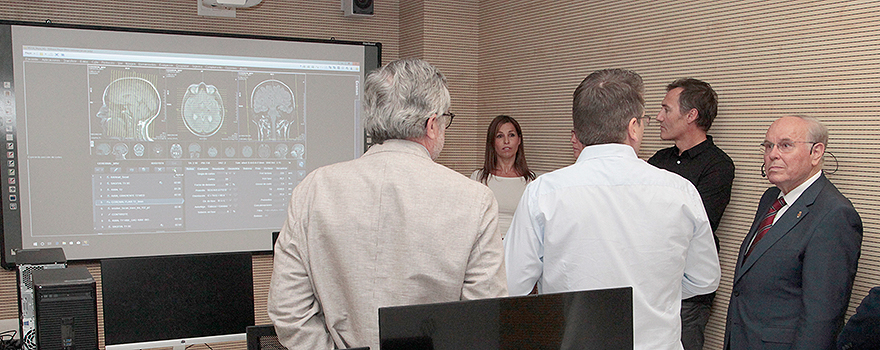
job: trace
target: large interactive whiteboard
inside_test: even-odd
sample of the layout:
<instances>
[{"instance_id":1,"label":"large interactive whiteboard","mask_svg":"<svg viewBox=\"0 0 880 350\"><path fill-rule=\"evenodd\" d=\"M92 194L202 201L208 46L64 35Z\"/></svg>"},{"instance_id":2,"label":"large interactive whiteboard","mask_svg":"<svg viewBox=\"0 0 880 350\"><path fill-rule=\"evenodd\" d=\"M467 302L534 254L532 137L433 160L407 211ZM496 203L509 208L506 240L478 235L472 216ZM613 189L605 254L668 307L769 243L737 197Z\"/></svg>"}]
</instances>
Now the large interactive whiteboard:
<instances>
[{"instance_id":1,"label":"large interactive whiteboard","mask_svg":"<svg viewBox=\"0 0 880 350\"><path fill-rule=\"evenodd\" d=\"M365 151L360 102L365 75L380 65L381 44L181 32L0 22L0 138L5 152L0 153L4 268L14 265L16 248L62 247L69 260L159 255L270 250L271 232L280 230L291 191L311 170L321 166L358 157Z\"/></svg>"}]
</instances>

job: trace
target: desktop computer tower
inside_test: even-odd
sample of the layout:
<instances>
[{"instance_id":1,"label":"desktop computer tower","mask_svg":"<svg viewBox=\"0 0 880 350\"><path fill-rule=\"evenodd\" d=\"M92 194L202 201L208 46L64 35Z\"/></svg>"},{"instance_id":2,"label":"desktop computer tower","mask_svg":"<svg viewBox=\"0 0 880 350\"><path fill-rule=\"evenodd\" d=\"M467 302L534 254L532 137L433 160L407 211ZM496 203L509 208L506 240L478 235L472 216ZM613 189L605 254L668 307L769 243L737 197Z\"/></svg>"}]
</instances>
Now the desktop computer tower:
<instances>
[{"instance_id":1,"label":"desktop computer tower","mask_svg":"<svg viewBox=\"0 0 880 350\"><path fill-rule=\"evenodd\" d=\"M98 349L97 309L96 282L86 267L69 267L62 269L51 269L37 270L32 273L34 287L37 337L37 350L89 350Z\"/></svg>"},{"instance_id":2,"label":"desktop computer tower","mask_svg":"<svg viewBox=\"0 0 880 350\"><path fill-rule=\"evenodd\" d=\"M47 248L43 249L26 249L16 250L16 272L18 289L20 337L22 341L22 350L37 350L36 334L35 305L34 291L32 279L32 272L45 269L60 269L66 267L66 259L62 248Z\"/></svg>"}]
</instances>

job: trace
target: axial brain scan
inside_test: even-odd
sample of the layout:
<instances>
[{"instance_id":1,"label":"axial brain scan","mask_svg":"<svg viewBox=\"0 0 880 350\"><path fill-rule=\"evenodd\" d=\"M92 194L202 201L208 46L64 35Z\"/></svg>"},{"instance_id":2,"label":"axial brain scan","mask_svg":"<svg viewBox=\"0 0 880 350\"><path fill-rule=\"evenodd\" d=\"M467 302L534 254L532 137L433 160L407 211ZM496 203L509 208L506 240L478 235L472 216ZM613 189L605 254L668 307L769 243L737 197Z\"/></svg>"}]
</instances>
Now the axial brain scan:
<instances>
[{"instance_id":1,"label":"axial brain scan","mask_svg":"<svg viewBox=\"0 0 880 350\"><path fill-rule=\"evenodd\" d=\"M105 89L103 95L103 104L96 116L101 120L101 123L105 136L114 139L152 141L149 131L149 127L159 114L160 106L160 95L154 84L145 79L133 77L115 79Z\"/></svg>"},{"instance_id":2,"label":"axial brain scan","mask_svg":"<svg viewBox=\"0 0 880 350\"><path fill-rule=\"evenodd\" d=\"M262 82L255 87L252 93L252 103L254 114L252 122L256 125L259 131L258 141L274 140L285 140L298 137L301 133L299 124L296 119L296 105L293 93L289 87L281 81L271 79Z\"/></svg>"},{"instance_id":3,"label":"axial brain scan","mask_svg":"<svg viewBox=\"0 0 880 350\"><path fill-rule=\"evenodd\" d=\"M198 84L193 84L188 87L183 99L183 107L182 111L184 123L190 132L201 137L207 137L216 133L222 125L225 114L225 108L223 107L221 95L215 86L206 84L202 82Z\"/></svg>"}]
</instances>

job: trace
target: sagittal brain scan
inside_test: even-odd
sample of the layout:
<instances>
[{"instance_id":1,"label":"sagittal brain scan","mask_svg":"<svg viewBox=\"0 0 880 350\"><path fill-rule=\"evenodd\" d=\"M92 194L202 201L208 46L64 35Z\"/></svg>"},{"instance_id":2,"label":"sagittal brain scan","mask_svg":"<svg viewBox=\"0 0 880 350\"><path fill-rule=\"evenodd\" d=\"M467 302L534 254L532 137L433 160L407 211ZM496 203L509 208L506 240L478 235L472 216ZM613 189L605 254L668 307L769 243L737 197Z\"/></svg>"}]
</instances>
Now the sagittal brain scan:
<instances>
[{"instance_id":1,"label":"sagittal brain scan","mask_svg":"<svg viewBox=\"0 0 880 350\"><path fill-rule=\"evenodd\" d=\"M273 154L275 158L279 158L281 159L286 158L287 153L289 148L286 144L280 143L282 144L278 144L275 148L274 154Z\"/></svg>"},{"instance_id":2,"label":"sagittal brain scan","mask_svg":"<svg viewBox=\"0 0 880 350\"><path fill-rule=\"evenodd\" d=\"M114 145L112 153L115 157L118 160L122 160L126 159L126 156L129 152L129 146L124 143L119 143L115 145Z\"/></svg>"},{"instance_id":3,"label":"sagittal brain scan","mask_svg":"<svg viewBox=\"0 0 880 350\"><path fill-rule=\"evenodd\" d=\"M182 111L184 123L189 131L195 135L202 137L208 137L215 134L221 128L225 115L225 109L223 105L221 96L218 90L215 86L202 83L190 85L186 90L183 100L183 106Z\"/></svg>"},{"instance_id":4,"label":"sagittal brain scan","mask_svg":"<svg viewBox=\"0 0 880 350\"><path fill-rule=\"evenodd\" d=\"M161 98L157 89L154 84L147 80L135 77L126 77L113 80L105 89L103 95L103 104L96 116L101 120L101 123L105 136L112 139L152 141L149 131L150 124L159 116Z\"/></svg>"},{"instance_id":5,"label":"sagittal brain scan","mask_svg":"<svg viewBox=\"0 0 880 350\"><path fill-rule=\"evenodd\" d=\"M254 115L252 121L259 130L258 141L281 140L286 140L299 137L301 133L300 127L296 113L296 102L292 90L284 83L278 80L270 79L262 82L255 86L251 99Z\"/></svg>"}]
</instances>

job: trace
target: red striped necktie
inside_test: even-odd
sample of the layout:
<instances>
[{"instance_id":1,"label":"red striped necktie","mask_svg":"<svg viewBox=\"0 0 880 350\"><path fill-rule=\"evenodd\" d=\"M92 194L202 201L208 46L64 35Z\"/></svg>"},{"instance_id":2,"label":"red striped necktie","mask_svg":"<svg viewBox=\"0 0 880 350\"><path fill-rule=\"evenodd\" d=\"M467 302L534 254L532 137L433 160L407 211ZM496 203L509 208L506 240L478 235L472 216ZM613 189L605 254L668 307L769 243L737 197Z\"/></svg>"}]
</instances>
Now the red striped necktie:
<instances>
[{"instance_id":1,"label":"red striped necktie","mask_svg":"<svg viewBox=\"0 0 880 350\"><path fill-rule=\"evenodd\" d=\"M764 236L769 230L773 226L773 222L776 214L785 204L784 197L779 197L773 204L769 209L763 220L761 222L759 226L758 235L757 233L744 257L748 257L754 247Z\"/></svg>"}]
</instances>

